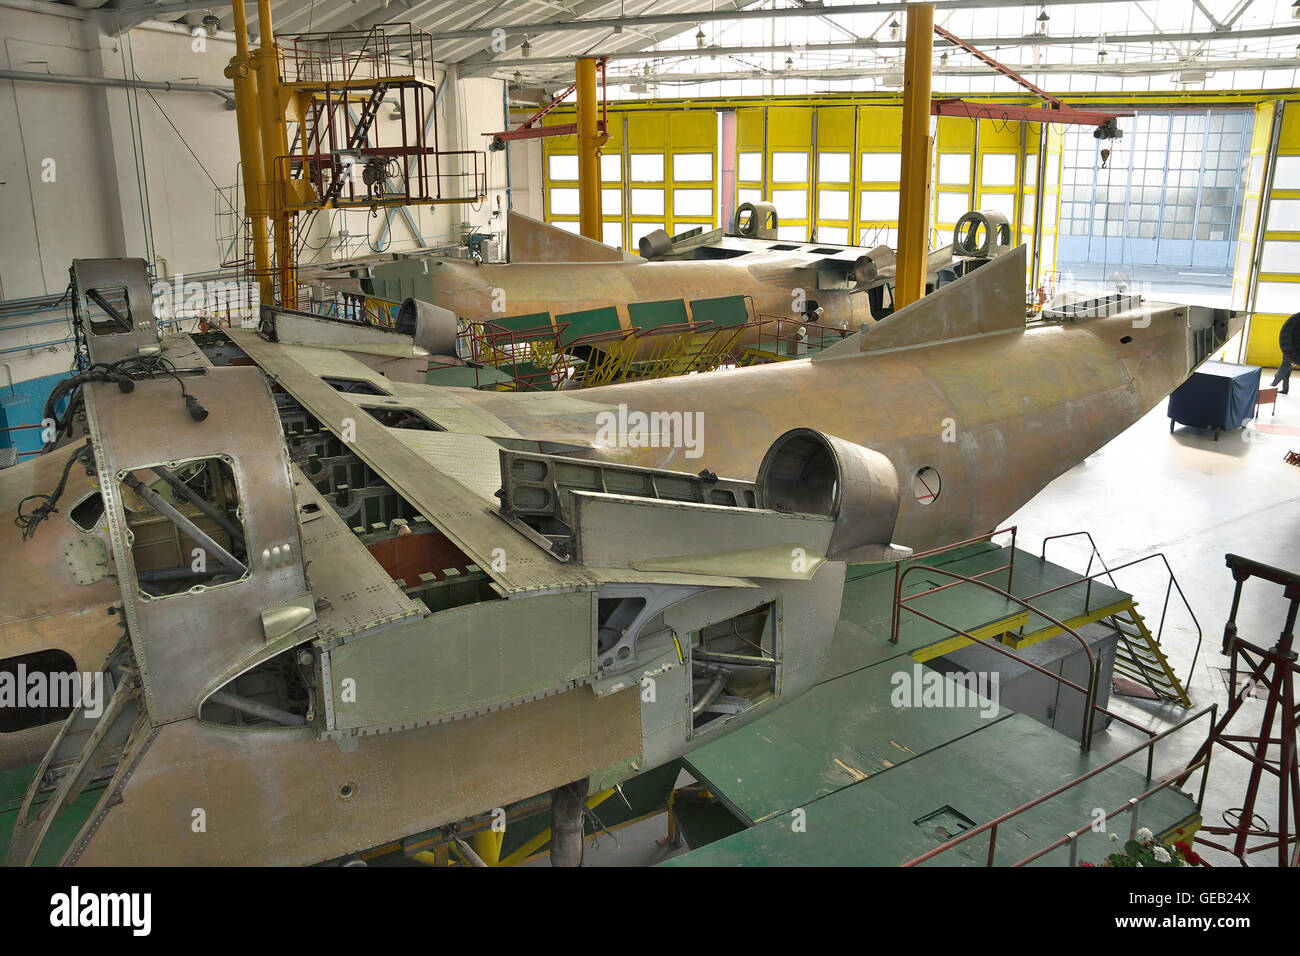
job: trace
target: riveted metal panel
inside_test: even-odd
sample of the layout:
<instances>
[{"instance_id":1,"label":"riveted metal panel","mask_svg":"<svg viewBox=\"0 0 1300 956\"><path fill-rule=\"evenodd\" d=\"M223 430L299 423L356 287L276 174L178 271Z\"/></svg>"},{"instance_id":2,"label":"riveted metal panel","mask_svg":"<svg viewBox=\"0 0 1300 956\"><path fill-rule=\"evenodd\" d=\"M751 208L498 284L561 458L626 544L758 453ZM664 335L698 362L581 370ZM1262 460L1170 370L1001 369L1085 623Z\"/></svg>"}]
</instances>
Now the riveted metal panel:
<instances>
[{"instance_id":1,"label":"riveted metal panel","mask_svg":"<svg viewBox=\"0 0 1300 956\"><path fill-rule=\"evenodd\" d=\"M299 601L308 593L301 560L302 549L286 453L273 400L259 369L229 366L186 379L186 387L211 413L205 421L195 423L181 401L173 379L140 381L131 395L121 395L115 386L93 383L84 386L97 464L124 607L152 719L161 722L191 715L214 674L223 672L264 645L261 611ZM240 581L204 590L151 599L140 597L116 476L122 471L213 456L223 456L235 477L241 505L251 572ZM264 550L288 544L293 560L269 569L260 557Z\"/></svg>"},{"instance_id":2,"label":"riveted metal panel","mask_svg":"<svg viewBox=\"0 0 1300 956\"><path fill-rule=\"evenodd\" d=\"M416 623L387 630L329 650L334 719L333 729L346 730L427 720L466 713L572 686L591 674L592 592L584 591L477 603L444 611Z\"/></svg>"}]
</instances>

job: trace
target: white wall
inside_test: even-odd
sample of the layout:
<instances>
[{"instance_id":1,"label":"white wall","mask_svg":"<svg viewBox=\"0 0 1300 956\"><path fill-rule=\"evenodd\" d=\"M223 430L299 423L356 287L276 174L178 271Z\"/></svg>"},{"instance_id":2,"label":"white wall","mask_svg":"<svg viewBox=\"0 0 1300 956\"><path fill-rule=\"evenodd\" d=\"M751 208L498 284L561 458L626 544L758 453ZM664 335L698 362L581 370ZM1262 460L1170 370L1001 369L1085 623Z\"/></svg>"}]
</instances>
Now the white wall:
<instances>
[{"instance_id":1,"label":"white wall","mask_svg":"<svg viewBox=\"0 0 1300 956\"><path fill-rule=\"evenodd\" d=\"M217 187L235 183L239 159L235 113L214 93L128 90L0 79L0 210L0 300L63 293L72 258L147 256L140 182L144 183L159 275L195 274L219 268L225 249L217 240ZM121 38L102 35L90 21L62 15L0 6L0 69L73 75L123 77L133 73L143 80L231 87L223 72L234 50L234 42L140 27ZM501 80L470 78L449 83L438 114L439 147L483 151L486 158L488 199L476 209L464 203L410 208L411 216L429 246L459 241L462 222L489 232L503 230L507 173L504 153L486 153L487 136L506 127ZM365 255L382 231L386 213L355 212L318 214L309 235L320 256L337 257L335 237L343 227L358 237L346 254ZM56 340L69 334L60 311L0 320L0 350ZM0 380L11 372L17 382L67 368L66 346L57 350L33 349L0 354ZM382 248L390 252L420 247L399 213ZM453 197L468 187L449 177L443 193ZM458 161L448 156L440 165L444 173L455 174ZM498 221L491 216L499 193L503 215ZM132 129L138 111L140 155ZM20 330L13 325L50 321Z\"/></svg>"},{"instance_id":2,"label":"white wall","mask_svg":"<svg viewBox=\"0 0 1300 956\"><path fill-rule=\"evenodd\" d=\"M7 226L0 234L0 298L6 299L60 292L66 284L68 263L76 257L144 255L142 212L131 123L138 108L143 179L149 199L156 254L166 260L167 271L204 271L219 264L213 224L215 188L183 143L182 136L219 184L232 183L237 157L234 117L215 94L140 91L136 104L124 89L68 86L22 81L0 81L0 126L13 132L0 140L0 194ZM42 13L0 7L0 65L9 70L123 77L132 65L140 79L182 81L229 86L222 73L234 45L220 40L205 40L203 51L195 51L191 37L139 29L122 38L103 37L86 22Z\"/></svg>"}]
</instances>

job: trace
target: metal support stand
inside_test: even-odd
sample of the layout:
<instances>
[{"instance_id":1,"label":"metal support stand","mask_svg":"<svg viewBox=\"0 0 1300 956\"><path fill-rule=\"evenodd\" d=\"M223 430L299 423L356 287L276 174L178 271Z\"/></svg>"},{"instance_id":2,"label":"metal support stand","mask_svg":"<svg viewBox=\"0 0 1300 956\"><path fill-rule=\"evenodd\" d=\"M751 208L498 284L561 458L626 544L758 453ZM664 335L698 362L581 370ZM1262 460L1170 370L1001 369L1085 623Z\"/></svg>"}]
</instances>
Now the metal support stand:
<instances>
[{"instance_id":1,"label":"metal support stand","mask_svg":"<svg viewBox=\"0 0 1300 956\"><path fill-rule=\"evenodd\" d=\"M1245 866L1248 854L1275 849L1279 866L1296 865L1300 852L1300 766L1297 761L1298 713L1295 692L1295 679L1300 670L1294 645L1294 632L1300 600L1300 576L1228 553L1225 557L1236 583L1231 612L1225 628L1222 652L1231 656L1231 685L1234 697L1191 764L1201 760L1217 744L1251 762L1245 798L1234 826L1202 826L1200 834L1232 836L1231 846L1197 836L1197 842L1232 854ZM1282 586L1289 604L1285 626L1276 644L1266 649L1239 638L1235 621L1245 580L1255 576ZM1277 828L1255 825L1255 808L1264 771L1277 777L1279 792ZM1257 734L1228 734L1228 726L1247 698L1264 698L1265 709ZM1250 838L1262 838L1265 842L1247 847ZM1277 759L1269 760L1269 747L1277 748ZM1275 721L1280 724L1278 737L1271 736ZM1296 845L1296 852L1287 853L1291 843Z\"/></svg>"}]
</instances>

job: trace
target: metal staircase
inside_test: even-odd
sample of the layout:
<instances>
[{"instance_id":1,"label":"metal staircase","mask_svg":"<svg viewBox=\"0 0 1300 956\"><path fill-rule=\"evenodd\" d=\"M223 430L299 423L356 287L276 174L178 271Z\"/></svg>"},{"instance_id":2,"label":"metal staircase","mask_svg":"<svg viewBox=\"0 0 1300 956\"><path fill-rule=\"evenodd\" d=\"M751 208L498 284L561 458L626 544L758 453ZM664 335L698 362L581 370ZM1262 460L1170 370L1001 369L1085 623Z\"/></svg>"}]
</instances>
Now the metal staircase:
<instances>
[{"instance_id":1,"label":"metal staircase","mask_svg":"<svg viewBox=\"0 0 1300 956\"><path fill-rule=\"evenodd\" d=\"M380 105L389 88L389 84L378 80L372 88L370 96L363 105L357 121L348 138L346 149L350 151L357 151L364 147L367 143L371 129L378 114ZM327 208L337 199L347 179L342 165L336 160L333 176L325 194L322 198L322 205Z\"/></svg>"},{"instance_id":2,"label":"metal staircase","mask_svg":"<svg viewBox=\"0 0 1300 956\"><path fill-rule=\"evenodd\" d=\"M1127 608L1109 617L1109 622L1119 634L1114 665L1114 671L1148 687L1159 699L1178 703L1185 708L1191 708L1191 701L1185 689L1173 670L1157 639L1146 626L1145 618L1131 603Z\"/></svg>"},{"instance_id":3,"label":"metal staircase","mask_svg":"<svg viewBox=\"0 0 1300 956\"><path fill-rule=\"evenodd\" d=\"M1160 700L1173 702L1190 709L1191 701L1183 682L1177 676L1161 647L1161 640L1171 598L1176 593L1196 631L1196 649L1187 673L1189 681L1194 671L1202 638L1200 625L1165 556L1161 553L1156 553L1116 566L1109 566L1101 556L1089 532L1073 532L1046 538L1043 543L1042 553L1044 558L1049 541L1075 537L1087 538L1090 550L1087 568L1082 579L1087 581L1104 576L1115 587L1114 572L1150 561L1160 561L1168 574L1164 598L1155 634L1147 625L1145 617L1137 609L1137 602L1130 600L1104 620L1118 632L1114 669L1117 674L1145 686ZM1092 572L1094 561L1099 565L1100 571Z\"/></svg>"}]
</instances>

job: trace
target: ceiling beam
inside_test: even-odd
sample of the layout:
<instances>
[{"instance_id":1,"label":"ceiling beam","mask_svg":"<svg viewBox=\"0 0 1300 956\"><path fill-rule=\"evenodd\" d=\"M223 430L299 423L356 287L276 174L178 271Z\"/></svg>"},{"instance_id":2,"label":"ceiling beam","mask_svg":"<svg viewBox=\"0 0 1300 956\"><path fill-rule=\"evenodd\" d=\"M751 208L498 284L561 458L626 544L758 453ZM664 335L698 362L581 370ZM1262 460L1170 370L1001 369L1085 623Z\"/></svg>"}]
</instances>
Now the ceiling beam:
<instances>
[{"instance_id":1,"label":"ceiling beam","mask_svg":"<svg viewBox=\"0 0 1300 956\"><path fill-rule=\"evenodd\" d=\"M816 52L849 54L868 51L902 49L903 41L862 40L854 42L839 42L794 44L717 46L700 49L612 52L598 52L592 55L605 56L610 62L632 60L697 58L752 53L807 53ZM980 48L1076 45L1096 44L1098 38L1094 36L1067 36L1059 37L1031 35L1023 37L974 37L967 42ZM1212 32L1156 33L1107 35L1107 45L1131 43L1167 43L1175 41L1210 41L1223 39L1223 34ZM571 64L577 56L519 59L501 59L477 65L466 71L478 73L515 68ZM1300 35L1300 23L1288 23L1280 26L1238 31L1232 34L1234 39L1247 40ZM935 36L936 50L953 47L945 39Z\"/></svg>"},{"instance_id":2,"label":"ceiling beam","mask_svg":"<svg viewBox=\"0 0 1300 956\"><path fill-rule=\"evenodd\" d=\"M543 34L619 27L626 30L637 29L660 25L751 20L805 18L898 12L905 12L910 3L903 0L888 0L888 2L748 10L703 10L661 14L645 14L637 16L601 17L544 22L504 24L488 27L440 31L439 40L472 39L490 36L492 30L502 28L535 36ZM1016 8L1069 5L1074 6L1113 2L1113 0L932 0L937 10L988 8Z\"/></svg>"},{"instance_id":3,"label":"ceiling beam","mask_svg":"<svg viewBox=\"0 0 1300 956\"><path fill-rule=\"evenodd\" d=\"M1026 75L1062 75L1139 76L1181 72L1188 69L1209 71L1283 69L1300 69L1300 58L1292 57L1284 59L1261 58L1190 64L1182 60L1157 62L1145 61L1115 64L1054 64L1050 65L1012 64L1011 68ZM755 79L769 81L788 79L809 79L818 80L881 77L899 72L898 68L882 68L846 67L848 68L733 71L709 73L660 73L649 76L608 76L608 85L625 87L644 83L664 85L685 85L717 81ZM935 67L933 75L994 78L992 72L982 67ZM1123 95L1123 91L1116 90L1116 96Z\"/></svg>"}]
</instances>

